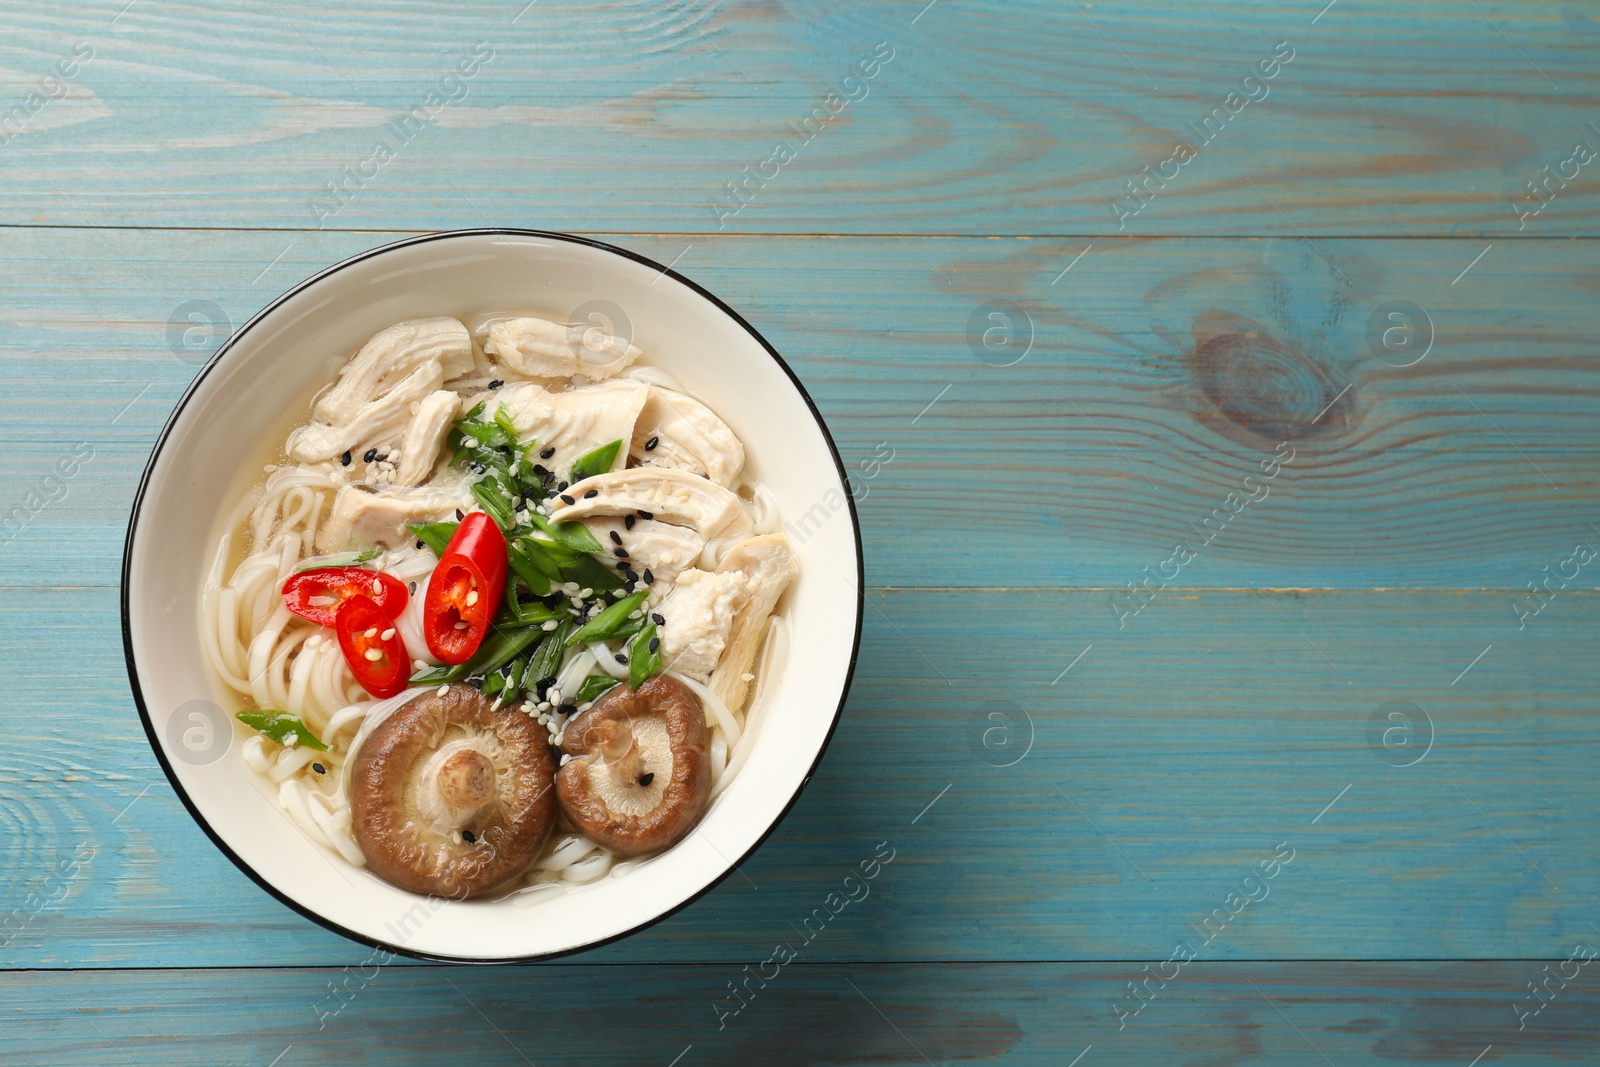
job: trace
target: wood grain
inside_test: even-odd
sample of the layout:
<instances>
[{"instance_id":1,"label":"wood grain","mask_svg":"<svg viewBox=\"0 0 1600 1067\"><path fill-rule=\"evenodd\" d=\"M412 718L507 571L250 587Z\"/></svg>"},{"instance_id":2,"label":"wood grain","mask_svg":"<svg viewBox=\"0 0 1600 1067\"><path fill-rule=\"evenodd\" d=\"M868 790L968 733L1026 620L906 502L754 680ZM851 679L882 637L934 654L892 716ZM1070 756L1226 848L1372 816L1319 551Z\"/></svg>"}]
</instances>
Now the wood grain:
<instances>
[{"instance_id":1,"label":"wood grain","mask_svg":"<svg viewBox=\"0 0 1600 1067\"><path fill-rule=\"evenodd\" d=\"M1596 146L1599 22L1591 12L1524 1L1478 7L1440 0L1401 5L1346 0L1318 18L1322 3L1105 3L1079 9L1045 0L1013 0L1005 5L894 3L538 3L429 4L400 0L372 4L214 3L202 19L176 0L76 5L23 0L8 4L3 66L12 108L81 40L94 50L65 97L41 109L0 151L0 220L8 224L397 229L516 223L579 231L1031 234L1594 235L1600 228L1594 169L1561 168L1577 140ZM1171 174L1136 218L1119 222L1115 201L1150 172ZM1515 203L1552 173L1542 214L1523 227ZM868 81L844 81L880 41L894 56ZM1282 44L1294 58L1256 88L1244 83ZM426 105L431 91L456 99L424 112L409 137L388 125ZM319 210L330 183L347 183L351 196L331 219ZM493 54L469 80L444 82L480 46ZM726 186L759 172L738 215ZM1163 166L1181 143L1199 153L1190 163ZM763 166L781 140L793 160Z\"/></svg>"},{"instance_id":2,"label":"wood grain","mask_svg":"<svg viewBox=\"0 0 1600 1067\"><path fill-rule=\"evenodd\" d=\"M858 488L870 583L891 586L1127 586L1168 558L1181 539L1199 552L1176 583L1186 587L1523 588L1595 532L1596 459L1600 457L1600 348L1591 325L1600 279L1589 242L1501 242L1452 286L1485 245L1473 241L1342 241L1175 239L1101 242L1063 275L1085 244L1077 240L758 238L712 240L630 236L620 242L689 273L745 313L794 365L826 417ZM83 585L115 582L127 506L155 434L201 359L284 286L393 234L232 234L224 251L213 234L172 231L8 230L0 266L0 439L0 519L17 507L82 443L94 452L57 501L27 513L0 565L0 585L57 573ZM927 534L929 517L970 530L985 552ZM1261 488L1262 461L1287 440L1295 458ZM1228 495L1271 494L1232 516ZM1389 326L1396 300L1411 302L1409 326ZM1432 349L1414 367L1405 364L1433 333ZM804 534L808 501L788 515Z\"/></svg>"},{"instance_id":3,"label":"wood grain","mask_svg":"<svg viewBox=\"0 0 1600 1067\"><path fill-rule=\"evenodd\" d=\"M311 3L11 0L0 17L0 843L0 1060L22 1063L903 1063L1570 1063L1595 1061L1595 987L1586 968L1534 1018L1531 986L1599 935L1594 637L1600 588L1573 548L1599 540L1599 167L1573 146L1600 147L1600 12L1527 0L1309 3L686 0ZM731 302L783 352L818 402L858 487L870 586L858 680L830 753L792 813L737 875L651 931L542 970L386 965L266 897L208 843L162 778L131 705L117 637L116 586L127 505L157 431L205 355L278 292L336 260L409 232L491 224L599 234L677 268ZM720 1030L732 983L802 938L798 959ZM844 874L881 847L895 850L865 897L829 913ZM1197 957L1136 1013L1131 989L1183 942Z\"/></svg>"},{"instance_id":4,"label":"wood grain","mask_svg":"<svg viewBox=\"0 0 1600 1067\"><path fill-rule=\"evenodd\" d=\"M1569 964L1577 976L1520 1029L1513 1005L1532 1002L1525 985L1561 968L1571 944L1552 961L1362 963L1292 962L1228 965L1191 962L1120 1030L1111 1006L1144 971L1134 964L884 965L840 967L791 962L767 982L751 977L747 1004L737 1016L721 1017L714 1005L738 1003L726 986L745 977L740 967L647 966L487 969L357 966L344 969L81 972L2 975L0 992L12 1010L0 1047L10 1060L46 1067L85 1063L273 1063L378 1062L400 1066L448 1061L490 1065L625 1063L762 1065L1036 1063L1143 1063L1316 1065L1379 1062L1405 1067L1482 1063L1563 1064L1592 1062L1597 1049L1591 1021L1600 1004L1592 970Z\"/></svg>"},{"instance_id":5,"label":"wood grain","mask_svg":"<svg viewBox=\"0 0 1600 1067\"><path fill-rule=\"evenodd\" d=\"M1545 957L1592 920L1600 867L1583 841L1600 813L1600 789L1589 769L1600 735L1592 710L1600 672L1590 653L1600 598L1588 592L1557 599L1520 634L1503 594L1334 592L1174 594L1157 600L1120 632L1102 590L963 590L874 591L869 600L859 676L830 751L793 812L737 875L661 926L581 957L584 962L741 961L804 921L882 841L897 853L870 892L832 923L807 958L843 961L1164 959L1175 937L1192 937L1281 843L1295 854L1256 903L1207 946L1202 959ZM4 899L16 906L84 838L98 853L4 948L12 966L204 966L236 964L244 941L253 965L346 964L367 951L310 926L255 888L199 833L162 778L131 709L116 646L113 590L11 587L0 625L9 681L0 705L10 727L0 742L0 798L29 831L8 836ZM1388 720L1394 701L1410 719Z\"/></svg>"}]
</instances>

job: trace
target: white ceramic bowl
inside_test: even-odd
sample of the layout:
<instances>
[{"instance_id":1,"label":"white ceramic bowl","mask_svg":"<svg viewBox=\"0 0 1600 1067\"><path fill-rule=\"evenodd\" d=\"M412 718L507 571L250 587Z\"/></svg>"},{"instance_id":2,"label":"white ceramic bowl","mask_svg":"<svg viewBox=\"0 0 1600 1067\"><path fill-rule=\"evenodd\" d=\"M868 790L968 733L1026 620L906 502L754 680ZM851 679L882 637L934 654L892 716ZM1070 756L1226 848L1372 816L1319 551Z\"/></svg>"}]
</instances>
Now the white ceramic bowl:
<instances>
[{"instance_id":1,"label":"white ceramic bowl","mask_svg":"<svg viewBox=\"0 0 1600 1067\"><path fill-rule=\"evenodd\" d=\"M125 647L133 693L151 743L177 794L212 840L255 882L307 917L356 940L427 958L478 961L529 960L598 945L659 920L705 892L755 849L798 796L833 732L853 671L862 613L860 537L842 464L814 405L776 351L736 313L689 280L636 254L584 239L530 231L474 230L412 238L358 255L291 289L238 331L197 376L161 433L135 498L125 549L122 610ZM790 653L748 763L689 838L641 868L570 893L554 892L528 908L510 900L457 902L411 895L334 858L307 839L276 806L266 786L242 764L244 729L216 707L217 691L204 662L197 616L204 573L241 467L265 440L282 441L292 420L304 421L307 397L372 334L401 319L523 310L583 322L594 307L626 315L647 361L670 371L722 415L746 444L750 461L774 493L799 559L800 575L789 594Z\"/></svg>"}]
</instances>

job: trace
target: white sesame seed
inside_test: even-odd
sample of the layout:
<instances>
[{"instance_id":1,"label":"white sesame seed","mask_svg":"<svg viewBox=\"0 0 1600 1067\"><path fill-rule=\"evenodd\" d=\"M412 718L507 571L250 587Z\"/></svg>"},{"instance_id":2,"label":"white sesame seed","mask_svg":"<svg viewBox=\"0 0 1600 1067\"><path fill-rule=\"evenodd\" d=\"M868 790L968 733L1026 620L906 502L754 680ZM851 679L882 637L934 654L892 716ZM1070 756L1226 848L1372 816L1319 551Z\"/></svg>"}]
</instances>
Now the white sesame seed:
<instances>
[{"instance_id":1,"label":"white sesame seed","mask_svg":"<svg viewBox=\"0 0 1600 1067\"><path fill-rule=\"evenodd\" d=\"M380 635L380 639L386 642L392 640L396 634L396 629L391 627L387 629Z\"/></svg>"},{"instance_id":2,"label":"white sesame seed","mask_svg":"<svg viewBox=\"0 0 1600 1067\"><path fill-rule=\"evenodd\" d=\"M372 584L374 593L380 595L382 594L383 588L381 580L375 577Z\"/></svg>"},{"instance_id":3,"label":"white sesame seed","mask_svg":"<svg viewBox=\"0 0 1600 1067\"><path fill-rule=\"evenodd\" d=\"M455 630L465 630L469 628L470 624L465 621L459 621L453 625Z\"/></svg>"},{"instance_id":4,"label":"white sesame seed","mask_svg":"<svg viewBox=\"0 0 1600 1067\"><path fill-rule=\"evenodd\" d=\"M365 652L365 658L371 662L376 662L383 659L383 652L379 650L373 649Z\"/></svg>"},{"instance_id":5,"label":"white sesame seed","mask_svg":"<svg viewBox=\"0 0 1600 1067\"><path fill-rule=\"evenodd\" d=\"M462 443L466 448L475 448L479 447L479 442L476 438L470 437L464 437Z\"/></svg>"},{"instance_id":6,"label":"white sesame seed","mask_svg":"<svg viewBox=\"0 0 1600 1067\"><path fill-rule=\"evenodd\" d=\"M474 606L478 603L479 597L478 591L474 590L469 592L466 598L466 605L470 607Z\"/></svg>"},{"instance_id":7,"label":"white sesame seed","mask_svg":"<svg viewBox=\"0 0 1600 1067\"><path fill-rule=\"evenodd\" d=\"M427 668L428 666L427 662L419 659L414 661L413 665L414 669L419 671Z\"/></svg>"},{"instance_id":8,"label":"white sesame seed","mask_svg":"<svg viewBox=\"0 0 1600 1067\"><path fill-rule=\"evenodd\" d=\"M378 635L378 631L376 627L367 629L363 636L368 640L372 639Z\"/></svg>"},{"instance_id":9,"label":"white sesame seed","mask_svg":"<svg viewBox=\"0 0 1600 1067\"><path fill-rule=\"evenodd\" d=\"M572 758L570 754L563 754L560 760L560 766L565 766Z\"/></svg>"},{"instance_id":10,"label":"white sesame seed","mask_svg":"<svg viewBox=\"0 0 1600 1067\"><path fill-rule=\"evenodd\" d=\"M448 683L440 686L436 693L439 696L444 696L448 694L449 688Z\"/></svg>"},{"instance_id":11,"label":"white sesame seed","mask_svg":"<svg viewBox=\"0 0 1600 1067\"><path fill-rule=\"evenodd\" d=\"M275 464L266 464L264 467L264 471L267 473L272 473L276 471L277 467Z\"/></svg>"},{"instance_id":12,"label":"white sesame seed","mask_svg":"<svg viewBox=\"0 0 1600 1067\"><path fill-rule=\"evenodd\" d=\"M741 680L748 683L754 680L754 674L748 672L741 675Z\"/></svg>"},{"instance_id":13,"label":"white sesame seed","mask_svg":"<svg viewBox=\"0 0 1600 1067\"><path fill-rule=\"evenodd\" d=\"M553 705L559 705L561 701L561 693L559 689L552 687L548 692L548 700Z\"/></svg>"},{"instance_id":14,"label":"white sesame seed","mask_svg":"<svg viewBox=\"0 0 1600 1067\"><path fill-rule=\"evenodd\" d=\"M501 708L503 701L503 697L497 696L491 706L491 711L497 711Z\"/></svg>"},{"instance_id":15,"label":"white sesame seed","mask_svg":"<svg viewBox=\"0 0 1600 1067\"><path fill-rule=\"evenodd\" d=\"M556 630L559 624L553 619L542 624L541 629L546 632Z\"/></svg>"},{"instance_id":16,"label":"white sesame seed","mask_svg":"<svg viewBox=\"0 0 1600 1067\"><path fill-rule=\"evenodd\" d=\"M593 589L586 587L581 590L579 594L580 598L587 599L593 595Z\"/></svg>"}]
</instances>

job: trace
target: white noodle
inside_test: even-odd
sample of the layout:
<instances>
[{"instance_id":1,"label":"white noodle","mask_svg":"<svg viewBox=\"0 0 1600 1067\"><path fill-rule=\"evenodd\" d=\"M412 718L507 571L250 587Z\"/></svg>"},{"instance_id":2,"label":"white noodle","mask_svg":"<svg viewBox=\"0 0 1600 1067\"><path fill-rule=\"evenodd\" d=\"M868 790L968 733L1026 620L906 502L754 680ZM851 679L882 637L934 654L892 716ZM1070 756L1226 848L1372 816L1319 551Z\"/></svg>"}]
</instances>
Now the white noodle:
<instances>
[{"instance_id":1,"label":"white noodle","mask_svg":"<svg viewBox=\"0 0 1600 1067\"><path fill-rule=\"evenodd\" d=\"M726 771L714 784L712 791L713 800L731 783L746 762L760 732L776 681L788 656L788 638L787 627L782 617L774 616L769 623L768 634L760 656L760 666L757 671L756 690L749 703L745 721L745 733L734 749Z\"/></svg>"},{"instance_id":2,"label":"white noodle","mask_svg":"<svg viewBox=\"0 0 1600 1067\"><path fill-rule=\"evenodd\" d=\"M691 689L700 699L709 719L716 727L721 729L730 747L737 746L741 734L741 730L736 719L726 706L708 687L697 681L684 675L673 673L670 675Z\"/></svg>"},{"instance_id":3,"label":"white noodle","mask_svg":"<svg viewBox=\"0 0 1600 1067\"><path fill-rule=\"evenodd\" d=\"M616 659L615 655L608 645L602 642L594 642L587 647L601 670L612 677L620 680L627 679L629 675L628 667Z\"/></svg>"},{"instance_id":4,"label":"white noodle","mask_svg":"<svg viewBox=\"0 0 1600 1067\"><path fill-rule=\"evenodd\" d=\"M568 652L568 658L558 674L555 685L567 699L576 693L584 678L588 676L597 661L595 656L587 647Z\"/></svg>"}]
</instances>

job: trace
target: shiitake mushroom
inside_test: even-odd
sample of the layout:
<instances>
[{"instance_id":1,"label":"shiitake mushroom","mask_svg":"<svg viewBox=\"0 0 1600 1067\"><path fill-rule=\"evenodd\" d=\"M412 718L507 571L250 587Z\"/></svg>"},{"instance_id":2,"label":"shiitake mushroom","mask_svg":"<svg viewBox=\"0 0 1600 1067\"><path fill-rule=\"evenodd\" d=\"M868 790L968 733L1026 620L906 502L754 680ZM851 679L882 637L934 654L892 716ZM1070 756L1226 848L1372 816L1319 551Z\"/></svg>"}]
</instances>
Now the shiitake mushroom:
<instances>
[{"instance_id":1,"label":"shiitake mushroom","mask_svg":"<svg viewBox=\"0 0 1600 1067\"><path fill-rule=\"evenodd\" d=\"M409 891L461 899L483 894L524 871L537 857L554 824L557 809L553 780L555 765L546 729L519 711L492 711L478 690L468 685L453 685L409 701L376 727L359 751L352 767L351 798L354 835L373 872Z\"/></svg>"},{"instance_id":2,"label":"shiitake mushroom","mask_svg":"<svg viewBox=\"0 0 1600 1067\"><path fill-rule=\"evenodd\" d=\"M619 854L632 856L656 852L674 845L694 829L707 809L712 781L708 731L700 700L686 685L663 674L634 689L617 685L566 727L562 749L573 757L557 774L556 783L560 808L579 832Z\"/></svg>"}]
</instances>

